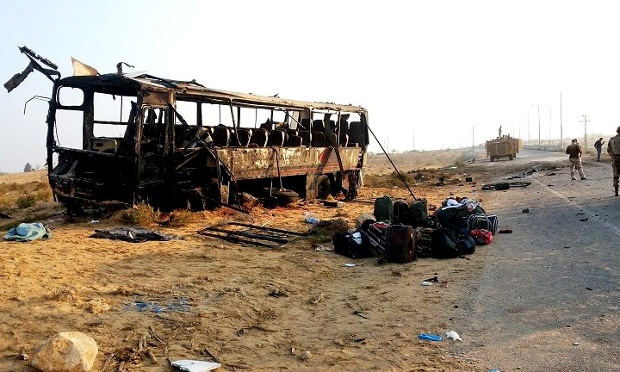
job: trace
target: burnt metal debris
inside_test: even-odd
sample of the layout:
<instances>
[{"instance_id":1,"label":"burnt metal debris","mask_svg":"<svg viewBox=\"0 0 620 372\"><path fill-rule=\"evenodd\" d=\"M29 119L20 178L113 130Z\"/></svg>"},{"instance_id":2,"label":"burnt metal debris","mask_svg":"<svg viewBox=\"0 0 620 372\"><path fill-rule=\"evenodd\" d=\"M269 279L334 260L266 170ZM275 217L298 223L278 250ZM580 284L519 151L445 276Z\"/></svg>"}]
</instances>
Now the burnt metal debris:
<instances>
[{"instance_id":1,"label":"burnt metal debris","mask_svg":"<svg viewBox=\"0 0 620 372\"><path fill-rule=\"evenodd\" d=\"M230 242L242 244L248 244L271 248L278 248L285 244L304 237L308 236L308 234L283 229L271 228L237 222L224 222L199 230L198 234L206 236L219 238Z\"/></svg>"},{"instance_id":2,"label":"burnt metal debris","mask_svg":"<svg viewBox=\"0 0 620 372\"><path fill-rule=\"evenodd\" d=\"M26 69L12 77L5 85L8 91L15 89L32 71L37 70L53 82L47 118L47 163L48 177L55 199L65 204L69 212L100 212L147 203L163 212L178 209L202 210L234 205L241 210L241 195L246 192L267 201L275 196L286 201L297 195L305 199L321 198L343 192L349 200L356 198L369 142L368 113L364 107L322 102L313 102L233 92L205 87L194 80L186 81L167 79L147 74L123 73L124 62L119 63L115 72L102 74L92 67L73 59L74 76L62 78L55 64L26 47L19 47L30 61ZM272 190L273 180L276 176L279 188Z\"/></svg>"}]
</instances>

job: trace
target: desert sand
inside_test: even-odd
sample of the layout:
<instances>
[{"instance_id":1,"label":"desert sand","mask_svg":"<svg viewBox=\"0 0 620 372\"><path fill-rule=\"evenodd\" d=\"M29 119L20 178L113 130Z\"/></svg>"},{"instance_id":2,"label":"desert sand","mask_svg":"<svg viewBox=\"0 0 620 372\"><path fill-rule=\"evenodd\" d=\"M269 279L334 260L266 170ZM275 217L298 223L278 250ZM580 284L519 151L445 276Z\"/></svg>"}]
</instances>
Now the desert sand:
<instances>
[{"instance_id":1,"label":"desert sand","mask_svg":"<svg viewBox=\"0 0 620 372\"><path fill-rule=\"evenodd\" d=\"M134 243L90 237L96 229L124 226L118 218L72 220L61 213L63 206L47 203L47 210L37 206L36 214L52 230L52 238L25 243L0 241L0 274L3 284L0 296L0 371L35 371L28 363L36 346L60 331L80 331L94 338L100 350L93 371L171 371L170 360L189 359L220 362L224 371L269 371L278 370L315 371L485 371L481 363L458 353L458 341L431 342L418 340L418 333L441 334L453 330L451 316L458 310L457 297L469 281L475 280L484 264L486 245L469 257L443 260L423 258L408 264L381 263L375 258L353 260L333 253L331 243L315 244L304 238L274 249L238 244L197 234L198 230L223 221L237 221L305 233L311 226L303 220L309 214L323 220L344 217L352 228L359 213L372 213L374 198L384 195L411 198L405 187L387 189L363 187L358 201L345 203L342 208L325 208L319 200L274 209L254 208L249 217L225 208L199 213L196 221L177 229L153 225L145 227L180 238L169 241ZM437 205L448 196L457 195L480 199L481 193L476 186L461 181L467 168L445 170L454 181L438 188L434 177L443 172L430 172L430 178L410 186L415 194ZM393 159L402 171L453 165L458 151L397 154ZM45 181L45 171L0 175L0 184ZM390 174L393 170L384 155L370 156L366 174ZM422 281L438 275L442 285L423 286ZM487 175L474 174L479 185ZM146 340L146 345L139 349L140 339Z\"/></svg>"}]
</instances>

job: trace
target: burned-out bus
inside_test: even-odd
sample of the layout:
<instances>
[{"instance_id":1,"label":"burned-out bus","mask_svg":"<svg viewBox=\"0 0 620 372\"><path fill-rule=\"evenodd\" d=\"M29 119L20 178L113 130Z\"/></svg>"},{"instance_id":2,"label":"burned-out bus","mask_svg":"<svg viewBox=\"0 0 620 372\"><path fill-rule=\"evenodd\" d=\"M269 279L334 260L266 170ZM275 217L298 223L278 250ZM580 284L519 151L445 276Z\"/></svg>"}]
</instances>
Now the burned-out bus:
<instances>
[{"instance_id":1,"label":"burned-out bus","mask_svg":"<svg viewBox=\"0 0 620 372\"><path fill-rule=\"evenodd\" d=\"M239 205L245 194L286 203L297 198L322 198L342 192L350 199L355 198L369 141L367 109L357 106L295 100L207 88L195 81L181 81L161 78L146 74L130 75L123 72L119 63L116 73L102 74L88 68L78 76L60 78L55 65L23 46L20 50L30 59L29 68L39 70L54 82L47 119L47 162L49 181L56 199L75 211L134 205L145 202L163 211L184 208L199 210L225 205ZM25 70L4 85L9 91L19 84L30 71Z\"/></svg>"}]
</instances>

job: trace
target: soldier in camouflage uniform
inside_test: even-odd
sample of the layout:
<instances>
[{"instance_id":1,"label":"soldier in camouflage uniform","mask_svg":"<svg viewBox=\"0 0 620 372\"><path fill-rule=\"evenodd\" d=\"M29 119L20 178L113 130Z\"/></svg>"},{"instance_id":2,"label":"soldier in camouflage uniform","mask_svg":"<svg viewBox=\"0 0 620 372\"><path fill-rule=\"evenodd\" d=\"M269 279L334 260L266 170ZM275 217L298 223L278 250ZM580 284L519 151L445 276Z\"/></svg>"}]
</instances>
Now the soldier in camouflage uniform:
<instances>
[{"instance_id":1,"label":"soldier in camouflage uniform","mask_svg":"<svg viewBox=\"0 0 620 372\"><path fill-rule=\"evenodd\" d=\"M617 135L609 139L608 143L607 152L612 158L613 178L613 184L615 192L615 196L618 196L619 183L620 173L620 127L616 129Z\"/></svg>"}]
</instances>

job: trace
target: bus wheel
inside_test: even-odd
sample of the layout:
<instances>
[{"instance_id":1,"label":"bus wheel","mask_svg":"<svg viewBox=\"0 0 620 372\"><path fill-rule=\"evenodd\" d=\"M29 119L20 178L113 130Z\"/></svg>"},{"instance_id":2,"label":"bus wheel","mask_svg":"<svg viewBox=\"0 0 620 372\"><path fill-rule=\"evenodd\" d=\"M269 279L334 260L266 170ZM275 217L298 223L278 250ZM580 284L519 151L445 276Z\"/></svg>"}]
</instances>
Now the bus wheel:
<instances>
[{"instance_id":1,"label":"bus wheel","mask_svg":"<svg viewBox=\"0 0 620 372\"><path fill-rule=\"evenodd\" d=\"M317 187L316 192L317 198L321 199L325 199L330 195L331 191L331 183L327 175L322 175L317 178Z\"/></svg>"}]
</instances>

